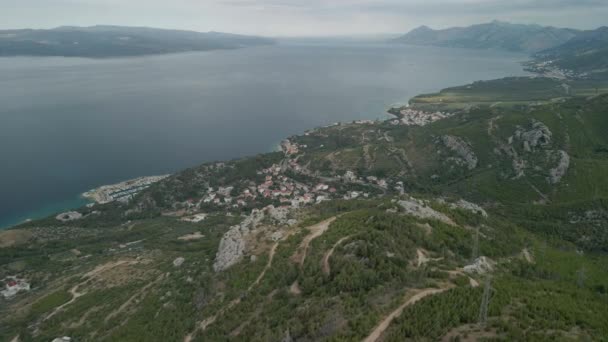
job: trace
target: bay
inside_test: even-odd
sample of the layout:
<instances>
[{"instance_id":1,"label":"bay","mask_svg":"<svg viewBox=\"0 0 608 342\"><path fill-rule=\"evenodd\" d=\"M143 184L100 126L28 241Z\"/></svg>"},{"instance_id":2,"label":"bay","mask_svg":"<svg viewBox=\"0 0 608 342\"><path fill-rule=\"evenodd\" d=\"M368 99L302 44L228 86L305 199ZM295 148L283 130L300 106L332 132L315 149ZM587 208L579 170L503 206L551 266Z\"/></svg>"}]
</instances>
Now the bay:
<instances>
[{"instance_id":1,"label":"bay","mask_svg":"<svg viewBox=\"0 0 608 342\"><path fill-rule=\"evenodd\" d=\"M406 103L412 96L478 80L526 74L519 64L526 56L504 52L379 44L331 41L282 41L276 46L231 50L116 59L41 58L24 57L0 58L0 227L10 226L29 218L37 218L84 203L77 195L100 185L114 183L135 177L170 173L208 161L231 159L270 151L284 138L311 128L339 121L382 118L390 106Z\"/></svg>"}]
</instances>

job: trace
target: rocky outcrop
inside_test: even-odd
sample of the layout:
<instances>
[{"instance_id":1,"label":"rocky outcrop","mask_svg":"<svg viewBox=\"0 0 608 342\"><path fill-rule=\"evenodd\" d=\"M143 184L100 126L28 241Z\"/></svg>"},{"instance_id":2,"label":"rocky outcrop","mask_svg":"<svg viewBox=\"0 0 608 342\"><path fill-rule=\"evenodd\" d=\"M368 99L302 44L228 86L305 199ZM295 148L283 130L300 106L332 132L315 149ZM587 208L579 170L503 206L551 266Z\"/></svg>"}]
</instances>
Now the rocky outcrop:
<instances>
[{"instance_id":1,"label":"rocky outcrop","mask_svg":"<svg viewBox=\"0 0 608 342\"><path fill-rule=\"evenodd\" d=\"M264 211L255 209L246 217L241 224L232 227L225 233L220 242L220 243L213 266L215 272L220 272L227 269L242 260L246 249L246 238L250 233L265 217Z\"/></svg>"},{"instance_id":2,"label":"rocky outcrop","mask_svg":"<svg viewBox=\"0 0 608 342\"><path fill-rule=\"evenodd\" d=\"M476 168L478 163L478 159L474 152L469 144L462 139L458 137L447 135L441 137L442 143L451 150L458 155L458 156L464 163L469 170L472 170Z\"/></svg>"},{"instance_id":3,"label":"rocky outcrop","mask_svg":"<svg viewBox=\"0 0 608 342\"><path fill-rule=\"evenodd\" d=\"M539 121L533 121L531 129L527 130L520 128L515 132L515 137L523 143L523 147L526 152L530 152L539 147L543 147L547 146L551 144L552 137L552 133L546 125Z\"/></svg>"},{"instance_id":4,"label":"rocky outcrop","mask_svg":"<svg viewBox=\"0 0 608 342\"><path fill-rule=\"evenodd\" d=\"M494 150L496 154L500 155L503 153L512 160L512 166L514 174L513 179L517 179L523 177L525 173L526 162L521 158L514 147L512 146L514 142L515 136L512 136L508 138L506 145L503 141L498 140L499 147Z\"/></svg>"},{"instance_id":5,"label":"rocky outcrop","mask_svg":"<svg viewBox=\"0 0 608 342\"><path fill-rule=\"evenodd\" d=\"M558 165L554 168L549 171L549 175L548 179L549 183L554 184L558 184L568 171L570 164L570 157L565 151L561 150L560 151L556 151L559 157Z\"/></svg>"},{"instance_id":6,"label":"rocky outcrop","mask_svg":"<svg viewBox=\"0 0 608 342\"><path fill-rule=\"evenodd\" d=\"M475 260L472 264L464 266L463 270L467 273L472 274L484 274L492 272L496 263L490 259L484 256L481 256Z\"/></svg>"},{"instance_id":7,"label":"rocky outcrop","mask_svg":"<svg viewBox=\"0 0 608 342\"><path fill-rule=\"evenodd\" d=\"M283 342L293 342L293 338L291 337L289 329L285 332L285 334L282 340L280 341Z\"/></svg>"},{"instance_id":8,"label":"rocky outcrop","mask_svg":"<svg viewBox=\"0 0 608 342\"><path fill-rule=\"evenodd\" d=\"M472 203L462 199L458 201L453 203L449 203L448 206L452 209L460 209L472 212L478 214L479 214L485 218L489 217L488 216L487 212L480 206L474 203Z\"/></svg>"},{"instance_id":9,"label":"rocky outcrop","mask_svg":"<svg viewBox=\"0 0 608 342\"><path fill-rule=\"evenodd\" d=\"M280 224L288 224L289 219L289 215L291 211L290 207L280 207L276 208L273 206L268 206L267 210L269 217L270 217L275 220Z\"/></svg>"},{"instance_id":10,"label":"rocky outcrop","mask_svg":"<svg viewBox=\"0 0 608 342\"><path fill-rule=\"evenodd\" d=\"M267 223L277 226L287 225L291 226L295 225L298 221L290 219L291 207L280 207L276 208L271 205L261 210L256 209L252 210L251 214L245 218L241 224L231 227L224 235L221 240L216 256L213 267L216 272L220 272L229 268L243 259L247 250L247 238L260 224L264 220L271 220ZM283 236L283 232L275 232L270 238L274 241L280 240Z\"/></svg>"},{"instance_id":11,"label":"rocky outcrop","mask_svg":"<svg viewBox=\"0 0 608 342\"><path fill-rule=\"evenodd\" d=\"M513 170L515 174L514 179L518 179L524 176L525 172L526 162L522 159L515 155L515 157L513 157L512 164Z\"/></svg>"},{"instance_id":12,"label":"rocky outcrop","mask_svg":"<svg viewBox=\"0 0 608 342\"><path fill-rule=\"evenodd\" d=\"M63 222L67 222L81 219L84 216L81 213L73 211L68 212L62 213L56 216L56 219L59 221Z\"/></svg>"},{"instance_id":13,"label":"rocky outcrop","mask_svg":"<svg viewBox=\"0 0 608 342\"><path fill-rule=\"evenodd\" d=\"M175 267L179 267L185 262L185 258L181 257L176 258L173 262L173 266Z\"/></svg>"},{"instance_id":14,"label":"rocky outcrop","mask_svg":"<svg viewBox=\"0 0 608 342\"><path fill-rule=\"evenodd\" d=\"M421 200L412 197L407 200L401 200L397 202L403 209L406 214L419 218L424 219L432 219L437 220L443 222L447 224L454 225L454 223L449 217L444 214L433 209L428 204Z\"/></svg>"},{"instance_id":15,"label":"rocky outcrop","mask_svg":"<svg viewBox=\"0 0 608 342\"><path fill-rule=\"evenodd\" d=\"M52 342L70 342L72 341L71 337L65 336L63 337L59 337L52 340Z\"/></svg>"},{"instance_id":16,"label":"rocky outcrop","mask_svg":"<svg viewBox=\"0 0 608 342\"><path fill-rule=\"evenodd\" d=\"M592 222L603 223L601 224L608 222L608 211L602 210L588 210L583 213L569 213L570 218L569 222L573 224L582 223L594 223Z\"/></svg>"}]
</instances>

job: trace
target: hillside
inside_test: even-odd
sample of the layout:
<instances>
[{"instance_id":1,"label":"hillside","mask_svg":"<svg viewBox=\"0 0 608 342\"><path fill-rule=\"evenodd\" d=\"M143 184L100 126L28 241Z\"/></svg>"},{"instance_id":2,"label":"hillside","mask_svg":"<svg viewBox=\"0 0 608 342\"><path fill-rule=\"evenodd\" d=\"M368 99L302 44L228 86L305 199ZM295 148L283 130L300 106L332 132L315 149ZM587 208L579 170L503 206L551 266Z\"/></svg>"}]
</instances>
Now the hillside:
<instances>
[{"instance_id":1,"label":"hillside","mask_svg":"<svg viewBox=\"0 0 608 342\"><path fill-rule=\"evenodd\" d=\"M544 27L537 25L524 25L493 21L494 22L464 27L457 27L439 30L434 30L426 26L415 29L403 36L392 41L396 43L448 47L483 49L497 49L517 52L534 53L558 46L570 40L578 34L578 30L549 27Z\"/></svg>"},{"instance_id":2,"label":"hillside","mask_svg":"<svg viewBox=\"0 0 608 342\"><path fill-rule=\"evenodd\" d=\"M511 77L501 79L475 82L471 84L444 89L436 93L418 95L410 100L410 107L430 111L454 111L465 110L472 107L496 107L524 109L530 105L535 106L563 101L572 98L594 96L608 92L608 79L569 79L560 77ZM555 76L555 70L546 73ZM394 109L394 113L398 113L398 109Z\"/></svg>"},{"instance_id":3,"label":"hillside","mask_svg":"<svg viewBox=\"0 0 608 342\"><path fill-rule=\"evenodd\" d=\"M91 27L62 27L46 30L0 30L0 56L56 56L101 58L106 57L118 57L148 55L193 51L203 51L221 49L234 49L243 47L274 44L273 40L264 38L211 32L209 33L137 27L103 26Z\"/></svg>"},{"instance_id":4,"label":"hillside","mask_svg":"<svg viewBox=\"0 0 608 342\"><path fill-rule=\"evenodd\" d=\"M208 163L162 179L127 203L114 202L76 209L80 215L65 215L27 223L0 234L0 274L6 285L23 286L23 290L0 303L0 340L45 341L64 335L79 341L228 341L448 340L458 338L495 338L505 340L598 340L608 335L608 277L605 271L608 248L608 182L604 176L608 170L608 95L575 97L558 102L522 107L476 106L448 113L422 126L404 124L402 120L362 121L314 129L283 142L283 151L229 162Z\"/></svg>"},{"instance_id":5,"label":"hillside","mask_svg":"<svg viewBox=\"0 0 608 342\"><path fill-rule=\"evenodd\" d=\"M574 38L563 44L553 48L539 52L536 56L535 67L547 69L559 69L572 71L582 78L603 79L608 78L608 27L602 27L595 30L582 32Z\"/></svg>"}]
</instances>

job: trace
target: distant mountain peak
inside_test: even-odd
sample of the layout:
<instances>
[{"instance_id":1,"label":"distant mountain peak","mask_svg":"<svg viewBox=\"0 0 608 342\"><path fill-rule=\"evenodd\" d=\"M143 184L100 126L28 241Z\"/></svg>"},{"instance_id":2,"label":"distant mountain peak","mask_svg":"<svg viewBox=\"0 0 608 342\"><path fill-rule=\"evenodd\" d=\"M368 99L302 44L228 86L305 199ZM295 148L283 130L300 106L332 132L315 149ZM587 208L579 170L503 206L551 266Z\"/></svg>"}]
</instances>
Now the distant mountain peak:
<instances>
[{"instance_id":1,"label":"distant mountain peak","mask_svg":"<svg viewBox=\"0 0 608 342\"><path fill-rule=\"evenodd\" d=\"M411 31L431 31L434 30L429 27L430 26L423 25L422 25L418 27Z\"/></svg>"},{"instance_id":2,"label":"distant mountain peak","mask_svg":"<svg viewBox=\"0 0 608 342\"><path fill-rule=\"evenodd\" d=\"M456 27L445 29L435 30L423 25L396 39L392 42L419 45L427 45L449 47L486 49L497 49L518 52L534 53L560 45L575 37L581 31L550 27L543 27L535 25L514 24L494 19L492 22L464 27Z\"/></svg>"}]
</instances>

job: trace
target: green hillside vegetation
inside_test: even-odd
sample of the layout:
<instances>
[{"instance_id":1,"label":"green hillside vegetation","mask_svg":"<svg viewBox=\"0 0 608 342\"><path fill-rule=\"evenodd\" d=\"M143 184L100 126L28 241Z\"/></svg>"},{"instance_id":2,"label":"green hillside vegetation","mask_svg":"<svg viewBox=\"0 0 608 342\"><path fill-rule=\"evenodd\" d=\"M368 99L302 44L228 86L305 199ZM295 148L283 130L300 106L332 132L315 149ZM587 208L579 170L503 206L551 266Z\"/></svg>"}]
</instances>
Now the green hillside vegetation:
<instances>
[{"instance_id":1,"label":"green hillside vegetation","mask_svg":"<svg viewBox=\"0 0 608 342\"><path fill-rule=\"evenodd\" d=\"M608 93L608 80L563 80L541 77L517 77L486 81L480 81L468 85L448 88L436 93L418 95L410 100L410 107L431 111L446 111L450 112L468 109L475 106L498 107L525 107L529 105L540 105L575 97L585 97Z\"/></svg>"},{"instance_id":2,"label":"green hillside vegetation","mask_svg":"<svg viewBox=\"0 0 608 342\"><path fill-rule=\"evenodd\" d=\"M48 275L36 285L37 292L20 298L18 314L4 316L3 340L18 333L23 340L45 341L57 336L68 335L79 340L181 340L206 318L217 317L216 321L193 336L196 341L225 340L279 340L287 335L296 340L356 340L365 338L385 315L395 309L410 292L426 288L455 287L406 309L385 334L388 340L401 340L405 337L435 339L455 331L463 336L476 333L482 289L469 286L470 280L459 269L473 257L474 226L480 229L479 253L499 262L498 270L492 276L492 297L486 330L503 339L519 339L564 337L596 339L608 333L605 318L608 282L603 266L606 256L580 255L572 245L558 241L549 242L494 215L484 219L464 211L443 209L459 226L451 226L435 220L421 220L405 215L390 201L354 201L353 205L321 206L302 212L302 221L313 223L330 216L340 215L323 236L312 241L305 263L301 267L292 258L307 234L304 228L279 244L270 267L257 286L251 287L270 258L264 253L254 262L244 262L224 273L214 274L211 265L220 234L222 227L180 226L174 221L141 221L134 229L146 230L153 237L143 242L141 246L116 253L101 250L82 262L74 263L64 259L67 247L49 247L45 242L29 243L20 248L34 249L63 264L63 272ZM142 264L118 266L95 277L81 278L81 274L116 260L135 262L137 257ZM49 318L56 308L72 297L66 292L78 284L84 295ZM184 233L202 230L209 239L179 243L175 238ZM329 262L331 273L323 273L323 259L332 246L337 246ZM431 261L417 265L416 250L423 250ZM181 268L169 264L178 254L187 260ZM532 262L522 259L521 252L526 247L534 257ZM102 236L111 237L122 229L108 227ZM477 283L483 283L484 277L472 275ZM37 321L34 335L29 325ZM433 207L444 208L436 202Z\"/></svg>"}]
</instances>

